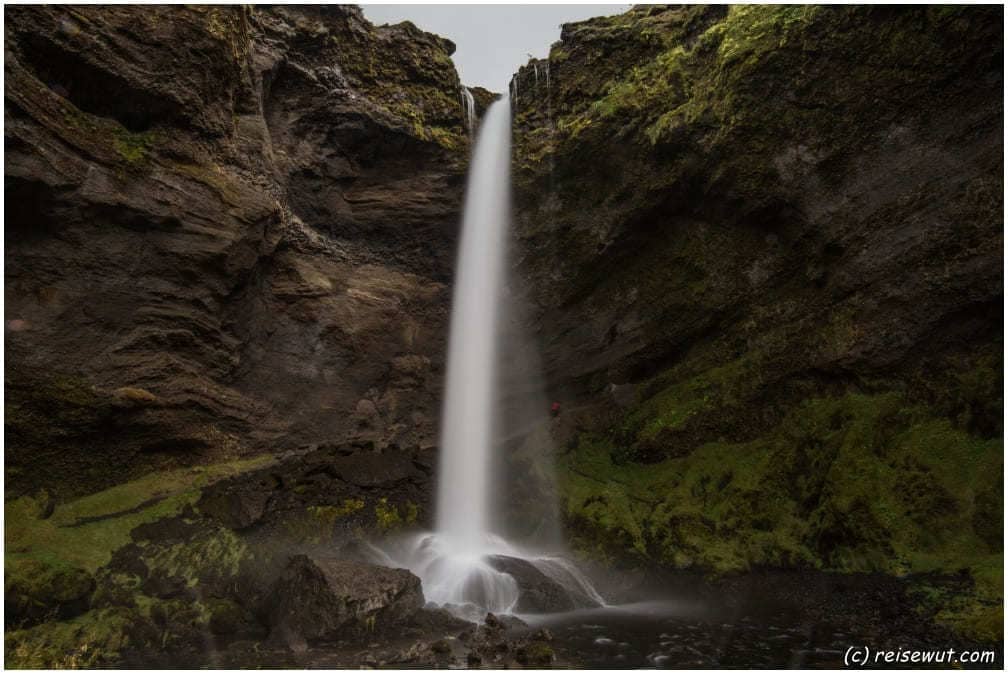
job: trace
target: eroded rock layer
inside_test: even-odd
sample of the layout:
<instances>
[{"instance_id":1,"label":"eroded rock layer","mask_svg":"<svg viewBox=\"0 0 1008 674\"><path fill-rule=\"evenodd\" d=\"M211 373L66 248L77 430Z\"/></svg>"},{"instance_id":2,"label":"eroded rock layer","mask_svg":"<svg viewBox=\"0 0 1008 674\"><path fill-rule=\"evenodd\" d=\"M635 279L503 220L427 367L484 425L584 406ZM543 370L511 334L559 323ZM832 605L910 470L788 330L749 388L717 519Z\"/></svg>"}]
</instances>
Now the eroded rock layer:
<instances>
[{"instance_id":1,"label":"eroded rock layer","mask_svg":"<svg viewBox=\"0 0 1008 674\"><path fill-rule=\"evenodd\" d=\"M448 291L467 145L450 42L406 25L373 27L356 8L193 8L21 7L6 11L5 166L6 430L8 490L25 491L41 485L62 497L86 493L150 470L357 436L381 445L433 446L446 328Z\"/></svg>"}]
</instances>

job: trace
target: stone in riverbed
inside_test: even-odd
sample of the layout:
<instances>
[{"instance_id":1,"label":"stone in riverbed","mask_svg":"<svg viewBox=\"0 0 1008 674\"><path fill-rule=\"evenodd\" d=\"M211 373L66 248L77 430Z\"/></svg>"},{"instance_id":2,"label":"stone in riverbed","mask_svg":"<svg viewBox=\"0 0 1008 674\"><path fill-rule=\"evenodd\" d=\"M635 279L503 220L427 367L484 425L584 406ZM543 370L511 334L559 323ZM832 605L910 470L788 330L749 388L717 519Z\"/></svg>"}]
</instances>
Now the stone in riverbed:
<instances>
[{"instance_id":1,"label":"stone in riverbed","mask_svg":"<svg viewBox=\"0 0 1008 674\"><path fill-rule=\"evenodd\" d=\"M297 555L292 557L281 575L273 585L271 593L274 603L269 611L270 639L282 642L294 650L302 650L311 642L332 641L340 637L368 632L377 632L405 622L420 610L423 604L420 579L405 569L393 569L339 559Z\"/></svg>"},{"instance_id":2,"label":"stone in riverbed","mask_svg":"<svg viewBox=\"0 0 1008 674\"><path fill-rule=\"evenodd\" d=\"M579 608L594 607L599 604L574 587L567 587L547 575L532 563L523 559L502 555L494 555L486 558L487 562L497 570L511 575L517 583L520 591L519 598L514 610L519 613L546 613L567 611Z\"/></svg>"}]
</instances>

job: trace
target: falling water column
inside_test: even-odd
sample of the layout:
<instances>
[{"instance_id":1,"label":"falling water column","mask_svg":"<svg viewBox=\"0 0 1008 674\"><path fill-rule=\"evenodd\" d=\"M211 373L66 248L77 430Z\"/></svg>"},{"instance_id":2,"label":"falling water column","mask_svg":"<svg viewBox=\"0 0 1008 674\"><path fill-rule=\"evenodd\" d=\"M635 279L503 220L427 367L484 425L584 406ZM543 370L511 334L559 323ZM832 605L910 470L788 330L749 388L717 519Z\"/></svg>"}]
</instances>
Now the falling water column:
<instances>
[{"instance_id":1,"label":"falling water column","mask_svg":"<svg viewBox=\"0 0 1008 674\"><path fill-rule=\"evenodd\" d=\"M446 387L443 410L437 509L437 528L445 543L457 554L479 554L485 547L488 535L493 492L490 476L494 419L495 362L498 313L505 251L505 236L509 221L511 120L509 101L505 97L489 106L479 131L467 187L452 308Z\"/></svg>"}]
</instances>

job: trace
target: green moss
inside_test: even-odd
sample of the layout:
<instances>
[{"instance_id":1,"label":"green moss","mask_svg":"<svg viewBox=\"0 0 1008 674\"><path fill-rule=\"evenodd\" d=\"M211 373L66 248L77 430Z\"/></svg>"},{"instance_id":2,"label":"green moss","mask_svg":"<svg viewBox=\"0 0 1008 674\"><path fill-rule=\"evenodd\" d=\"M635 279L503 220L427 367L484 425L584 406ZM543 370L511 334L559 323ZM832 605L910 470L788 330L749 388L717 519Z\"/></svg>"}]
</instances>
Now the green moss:
<instances>
[{"instance_id":1,"label":"green moss","mask_svg":"<svg viewBox=\"0 0 1008 674\"><path fill-rule=\"evenodd\" d=\"M141 646L145 641L137 623L143 621L135 611L123 608L109 608L91 611L67 622L50 622L25 630L9 631L5 633L5 662L7 666L16 669L55 669L108 667L116 664L122 651L132 645Z\"/></svg>"},{"instance_id":2,"label":"green moss","mask_svg":"<svg viewBox=\"0 0 1008 674\"><path fill-rule=\"evenodd\" d=\"M136 165L143 161L148 156L156 136L152 133L133 133L123 130L113 138L113 146L117 153L129 164Z\"/></svg>"},{"instance_id":3,"label":"green moss","mask_svg":"<svg viewBox=\"0 0 1008 674\"><path fill-rule=\"evenodd\" d=\"M313 521L305 527L303 538L311 542L316 543L331 536L335 527L339 521L365 508L365 501L361 499L350 498L344 500L340 506L309 506L308 511Z\"/></svg>"},{"instance_id":4,"label":"green moss","mask_svg":"<svg viewBox=\"0 0 1008 674\"><path fill-rule=\"evenodd\" d=\"M9 557L5 564L5 599L9 621L15 623L14 614L21 620L32 622L58 617L69 604L85 606L94 586L92 576L81 569L66 564L63 560L47 558L25 558Z\"/></svg>"},{"instance_id":5,"label":"green moss","mask_svg":"<svg viewBox=\"0 0 1008 674\"><path fill-rule=\"evenodd\" d=\"M768 432L750 442L705 442L683 456L651 465L614 462L621 449L605 436L583 436L577 448L566 459L561 481L568 516L579 530L674 566L697 566L719 572L745 569L754 565L811 566L842 571L884 571L888 573L955 572L997 551L977 529L978 507L987 507L992 518L1001 507L1000 498L986 505L976 498L991 476L1001 475L1002 441L974 437L897 392L808 399ZM685 389L705 396L707 389L685 387L674 396L663 391L629 415L636 426L649 417L666 423L669 399L676 405L686 402Z\"/></svg>"},{"instance_id":6,"label":"green moss","mask_svg":"<svg viewBox=\"0 0 1008 674\"><path fill-rule=\"evenodd\" d=\"M110 149L119 160L134 168L140 166L163 140L163 132L157 129L141 132L132 132L112 120L91 115L78 109L66 101L63 116L66 128L73 136L72 140L78 143L96 143Z\"/></svg>"},{"instance_id":7,"label":"green moss","mask_svg":"<svg viewBox=\"0 0 1008 674\"><path fill-rule=\"evenodd\" d=\"M932 600L937 618L964 635L983 640L999 639L1003 591L1000 527L1003 509L1003 443L1000 437L978 437L933 406L925 406L902 390L806 399L769 430L746 442L704 442L650 466L629 461L619 439L635 442L648 436L660 444L667 439L655 430L679 427L692 411L729 405L740 380L749 380L751 364L744 361L723 366L681 382L655 380L644 399L610 435L584 434L561 466L560 482L567 516L582 550L596 557L623 554L646 557L674 567L697 567L715 573L742 571L754 566L811 567L844 572L883 572L896 575L967 573L971 584L967 591L945 592ZM964 369L958 379L964 396L981 377Z\"/></svg>"},{"instance_id":8,"label":"green moss","mask_svg":"<svg viewBox=\"0 0 1008 674\"><path fill-rule=\"evenodd\" d=\"M425 34L414 26L401 24L393 28L355 27L332 37L330 47L333 59L356 89L398 121L403 130L421 140L436 143L447 150L456 152L468 147L468 138L464 128L457 75L447 50L447 43L439 38ZM407 38L390 39L380 33L392 30L405 33Z\"/></svg>"},{"instance_id":9,"label":"green moss","mask_svg":"<svg viewBox=\"0 0 1008 674\"><path fill-rule=\"evenodd\" d=\"M555 654L554 650L550 644L544 641L532 641L532 642L520 648L516 654L518 661L523 664L538 667L549 666L555 659Z\"/></svg>"},{"instance_id":10,"label":"green moss","mask_svg":"<svg viewBox=\"0 0 1008 674\"><path fill-rule=\"evenodd\" d=\"M920 613L934 616L935 620L967 638L988 643L1003 641L1003 553L977 559L967 570L966 576L944 577L924 576L913 579L913 593L918 602Z\"/></svg>"},{"instance_id":11,"label":"green moss","mask_svg":"<svg viewBox=\"0 0 1008 674\"><path fill-rule=\"evenodd\" d=\"M420 509L418 505L411 501L406 501L405 508L406 511L404 521L408 526L416 523L419 517Z\"/></svg>"},{"instance_id":12,"label":"green moss","mask_svg":"<svg viewBox=\"0 0 1008 674\"><path fill-rule=\"evenodd\" d=\"M382 497L376 504L374 509L377 527L382 531L388 531L398 527L403 523L397 506L393 504L389 504L387 497Z\"/></svg>"},{"instance_id":13,"label":"green moss","mask_svg":"<svg viewBox=\"0 0 1008 674\"><path fill-rule=\"evenodd\" d=\"M323 522L331 524L337 519L358 511L364 508L366 502L362 499L352 499L344 499L343 503L339 506L310 506L309 511L317 518Z\"/></svg>"},{"instance_id":14,"label":"green moss","mask_svg":"<svg viewBox=\"0 0 1008 674\"><path fill-rule=\"evenodd\" d=\"M109 561L112 552L130 541L130 532L139 525L178 514L184 507L197 501L203 487L225 477L265 466L274 460L268 456L260 456L251 459L171 471L153 473L142 478L57 506L52 516L42 521L35 516L37 509L32 498L24 497L5 502L5 537L7 562L29 559L57 560L92 572Z\"/></svg>"},{"instance_id":15,"label":"green moss","mask_svg":"<svg viewBox=\"0 0 1008 674\"><path fill-rule=\"evenodd\" d=\"M236 576L239 572L242 562L250 556L248 548L242 539L228 529L220 528L213 531L197 536L190 540L166 546L158 545L147 546L141 557L153 577L182 579L190 589L207 584L208 578L230 578Z\"/></svg>"}]
</instances>

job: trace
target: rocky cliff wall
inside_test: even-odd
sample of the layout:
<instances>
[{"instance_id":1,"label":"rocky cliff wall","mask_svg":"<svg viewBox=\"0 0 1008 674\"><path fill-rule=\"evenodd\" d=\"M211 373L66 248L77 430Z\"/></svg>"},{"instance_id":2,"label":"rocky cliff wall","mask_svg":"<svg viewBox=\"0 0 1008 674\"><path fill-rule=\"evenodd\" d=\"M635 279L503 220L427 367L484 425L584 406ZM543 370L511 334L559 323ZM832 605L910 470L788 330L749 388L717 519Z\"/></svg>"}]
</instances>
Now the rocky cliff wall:
<instances>
[{"instance_id":1,"label":"rocky cliff wall","mask_svg":"<svg viewBox=\"0 0 1008 674\"><path fill-rule=\"evenodd\" d=\"M898 573L970 568L982 599L949 619L999 635L1002 505L1003 93L1001 8L638 7L624 15L567 25L547 60L532 62L516 75L516 269L532 290L531 326L539 331L551 398L565 404L557 425L566 518L587 549L675 566L727 570L780 565Z\"/></svg>"},{"instance_id":2,"label":"rocky cliff wall","mask_svg":"<svg viewBox=\"0 0 1008 674\"><path fill-rule=\"evenodd\" d=\"M364 444L431 448L435 432L455 239L469 140L463 126L451 42L404 24L374 28L356 8L23 7L6 9L5 156L5 291L7 484L12 493L42 486L61 496L85 493L147 471L354 437Z\"/></svg>"}]
</instances>

